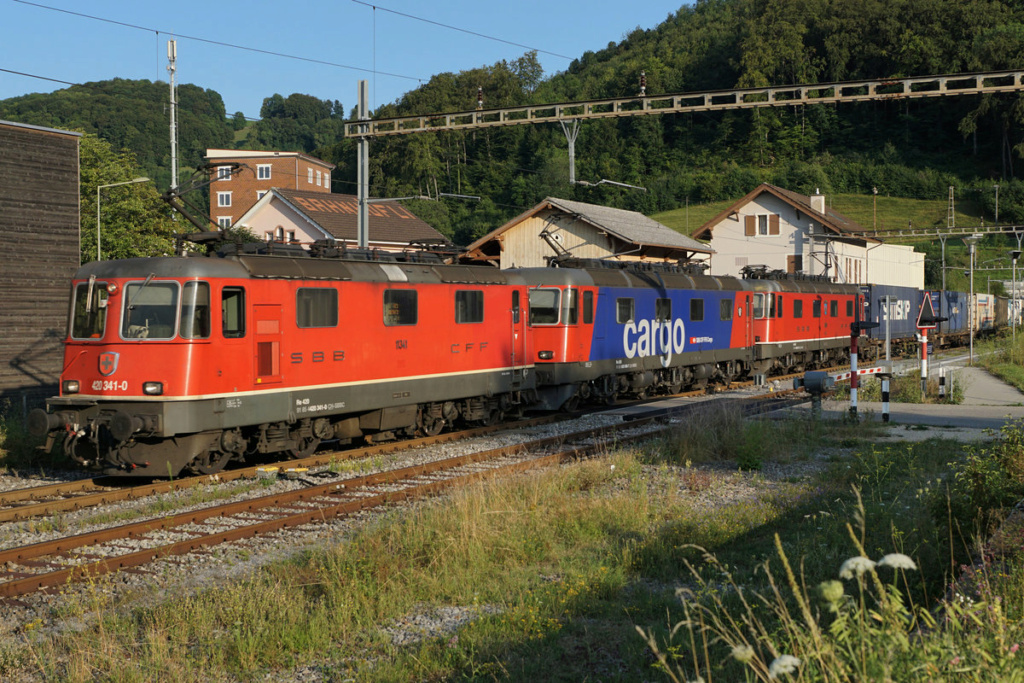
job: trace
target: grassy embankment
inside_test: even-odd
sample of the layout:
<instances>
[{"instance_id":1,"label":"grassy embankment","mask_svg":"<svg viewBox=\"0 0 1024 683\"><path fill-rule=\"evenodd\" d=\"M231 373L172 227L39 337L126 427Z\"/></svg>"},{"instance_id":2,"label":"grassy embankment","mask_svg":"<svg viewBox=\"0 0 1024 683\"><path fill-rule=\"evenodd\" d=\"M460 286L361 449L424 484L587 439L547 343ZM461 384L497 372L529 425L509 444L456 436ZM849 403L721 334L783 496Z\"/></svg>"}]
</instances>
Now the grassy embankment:
<instances>
[{"instance_id":1,"label":"grassy embankment","mask_svg":"<svg viewBox=\"0 0 1024 683\"><path fill-rule=\"evenodd\" d=\"M862 679L1004 680L1022 668L1017 649L1024 638L1024 567L1017 556L967 572L968 582L949 586L970 564L978 530L987 531L1024 492L1024 448L1019 427L1008 431L1000 446L970 447L936 439L915 445L876 446L863 440L881 428L841 423L748 421L724 412L691 421L670 438L558 470L485 484L415 508L398 510L345 542L258 570L244 580L196 593L178 590L159 600L112 602L100 579L87 591L55 599L45 618L6 633L0 648L0 679L26 670L44 681L190 681L264 680L265 672L314 663L326 680L658 680L765 680L772 662L784 654L801 659L792 677L776 672L780 680ZM473 620L455 629L400 646L391 637L446 606ZM861 560L848 567L849 580L837 577L846 559L864 555L876 561L895 552L912 558L917 570L876 567ZM635 629L650 630L656 656ZM737 461L756 471L738 472Z\"/></svg>"}]
</instances>

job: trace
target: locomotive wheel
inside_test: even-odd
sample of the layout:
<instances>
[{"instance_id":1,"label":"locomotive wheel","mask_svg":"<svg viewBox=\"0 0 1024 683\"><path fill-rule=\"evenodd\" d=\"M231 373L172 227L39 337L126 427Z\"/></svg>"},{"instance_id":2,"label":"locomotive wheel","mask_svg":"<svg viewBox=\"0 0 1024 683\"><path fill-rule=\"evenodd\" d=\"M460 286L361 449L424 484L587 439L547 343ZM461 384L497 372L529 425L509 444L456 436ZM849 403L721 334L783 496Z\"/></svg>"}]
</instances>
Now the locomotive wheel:
<instances>
[{"instance_id":1,"label":"locomotive wheel","mask_svg":"<svg viewBox=\"0 0 1024 683\"><path fill-rule=\"evenodd\" d=\"M441 418L430 420L426 420L421 427L422 433L426 436L435 436L441 432L445 425L445 420Z\"/></svg>"},{"instance_id":2,"label":"locomotive wheel","mask_svg":"<svg viewBox=\"0 0 1024 683\"><path fill-rule=\"evenodd\" d=\"M232 457L233 453L221 451L208 451L196 457L189 466L193 470L198 474L208 475L215 474L223 470Z\"/></svg>"},{"instance_id":3,"label":"locomotive wheel","mask_svg":"<svg viewBox=\"0 0 1024 683\"><path fill-rule=\"evenodd\" d=\"M306 457L312 455L321 442L321 438L305 438L300 441L300 445L286 451L288 456L293 459L297 459Z\"/></svg>"}]
</instances>

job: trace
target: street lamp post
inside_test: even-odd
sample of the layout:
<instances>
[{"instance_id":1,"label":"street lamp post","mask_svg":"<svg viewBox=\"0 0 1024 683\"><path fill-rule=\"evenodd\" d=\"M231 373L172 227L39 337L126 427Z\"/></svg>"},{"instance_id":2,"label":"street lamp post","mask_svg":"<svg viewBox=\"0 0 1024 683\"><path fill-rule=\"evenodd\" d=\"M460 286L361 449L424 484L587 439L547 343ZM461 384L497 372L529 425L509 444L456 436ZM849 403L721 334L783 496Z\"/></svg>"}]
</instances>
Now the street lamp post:
<instances>
[{"instance_id":1,"label":"street lamp post","mask_svg":"<svg viewBox=\"0 0 1024 683\"><path fill-rule=\"evenodd\" d=\"M100 202L100 190L111 187L146 182L150 180L148 177L139 177L132 180L102 185L98 185L96 198L97 212L97 261L101 260L101 225Z\"/></svg>"},{"instance_id":2,"label":"street lamp post","mask_svg":"<svg viewBox=\"0 0 1024 683\"><path fill-rule=\"evenodd\" d=\"M969 304L969 311L970 365L973 366L974 355L973 352L975 309L974 296L974 272L975 250L977 242L983 238L983 234L974 234L970 236L962 239L969 246L970 265L969 276L970 280L968 296Z\"/></svg>"}]
</instances>

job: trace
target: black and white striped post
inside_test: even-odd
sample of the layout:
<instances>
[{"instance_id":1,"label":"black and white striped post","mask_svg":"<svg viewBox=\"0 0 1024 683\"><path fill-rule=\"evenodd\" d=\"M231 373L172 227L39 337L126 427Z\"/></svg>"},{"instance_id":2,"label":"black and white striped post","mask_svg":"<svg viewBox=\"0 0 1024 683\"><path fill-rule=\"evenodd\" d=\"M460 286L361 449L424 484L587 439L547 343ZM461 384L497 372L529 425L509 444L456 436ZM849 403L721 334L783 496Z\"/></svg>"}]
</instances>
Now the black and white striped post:
<instances>
[{"instance_id":1,"label":"black and white striped post","mask_svg":"<svg viewBox=\"0 0 1024 683\"><path fill-rule=\"evenodd\" d=\"M939 372L939 380L938 395L940 400L945 400L946 396L946 374L945 367L940 367Z\"/></svg>"},{"instance_id":2,"label":"black and white striped post","mask_svg":"<svg viewBox=\"0 0 1024 683\"><path fill-rule=\"evenodd\" d=\"M862 321L858 319L851 323L851 342L850 346L851 374L850 381L851 385L850 394L850 403L849 414L851 418L856 419L858 408L858 390L859 386L858 363L858 343L861 332L867 330L872 329L878 326L878 322L870 322ZM858 305L857 310L861 308Z\"/></svg>"},{"instance_id":3,"label":"black and white striped post","mask_svg":"<svg viewBox=\"0 0 1024 683\"><path fill-rule=\"evenodd\" d=\"M887 424L890 420L890 383L892 375L892 366L888 363L882 364L884 371L877 373L881 383L882 422Z\"/></svg>"}]
</instances>

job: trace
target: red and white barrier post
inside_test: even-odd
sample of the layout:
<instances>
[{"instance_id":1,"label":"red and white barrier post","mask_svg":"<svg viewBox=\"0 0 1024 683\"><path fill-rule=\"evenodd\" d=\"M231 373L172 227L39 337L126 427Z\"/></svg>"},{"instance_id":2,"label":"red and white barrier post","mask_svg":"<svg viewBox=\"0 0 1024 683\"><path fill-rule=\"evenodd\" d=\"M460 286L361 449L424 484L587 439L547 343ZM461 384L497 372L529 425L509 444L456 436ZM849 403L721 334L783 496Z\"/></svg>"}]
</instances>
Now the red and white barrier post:
<instances>
[{"instance_id":1,"label":"red and white barrier post","mask_svg":"<svg viewBox=\"0 0 1024 683\"><path fill-rule=\"evenodd\" d=\"M858 399L859 377L857 370L858 358L858 343L860 330L856 323L852 326L851 337L850 356L851 374L850 381L851 385L850 394L850 405L849 412L851 417L857 418L858 404Z\"/></svg>"},{"instance_id":2,"label":"red and white barrier post","mask_svg":"<svg viewBox=\"0 0 1024 683\"><path fill-rule=\"evenodd\" d=\"M921 387L922 399L926 398L927 394L928 366L928 328L922 328L920 332L921 346L920 374L921 380Z\"/></svg>"}]
</instances>

